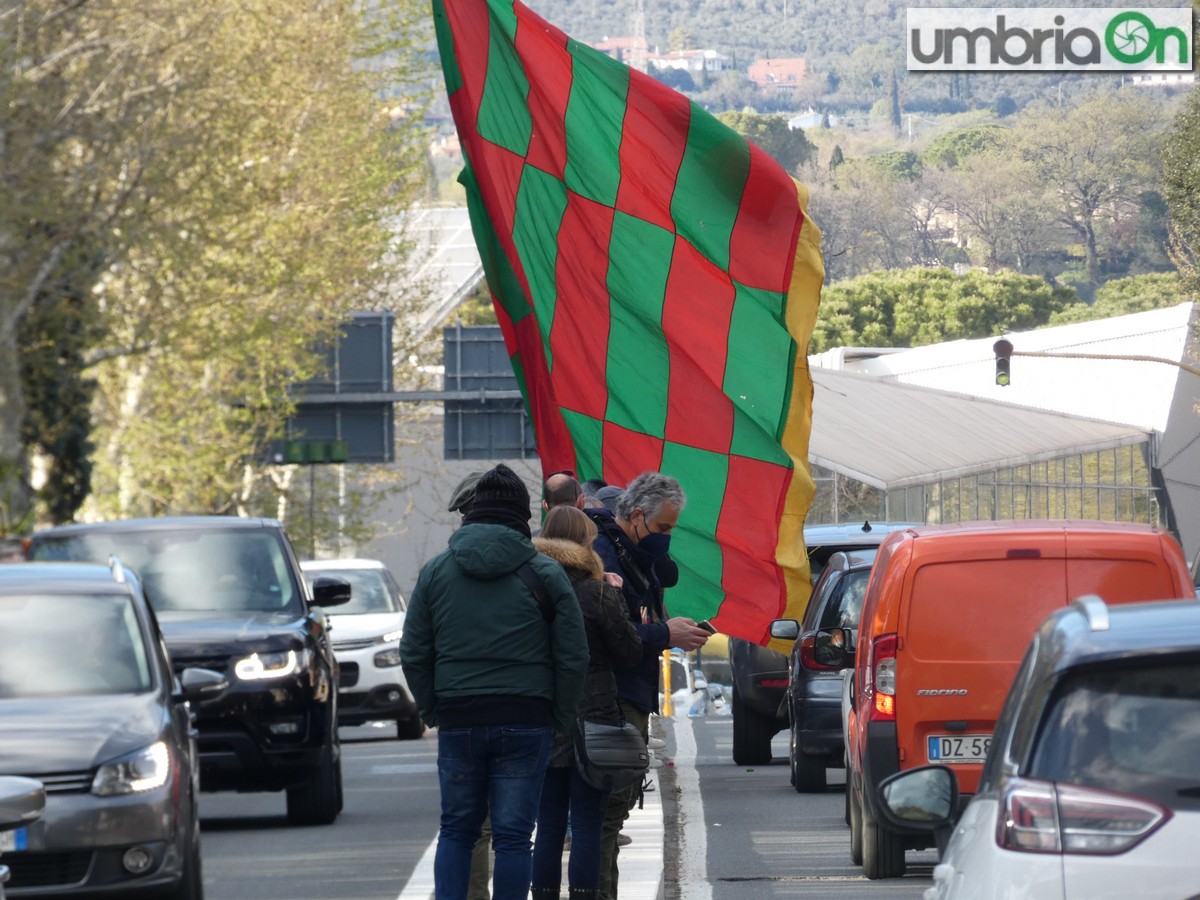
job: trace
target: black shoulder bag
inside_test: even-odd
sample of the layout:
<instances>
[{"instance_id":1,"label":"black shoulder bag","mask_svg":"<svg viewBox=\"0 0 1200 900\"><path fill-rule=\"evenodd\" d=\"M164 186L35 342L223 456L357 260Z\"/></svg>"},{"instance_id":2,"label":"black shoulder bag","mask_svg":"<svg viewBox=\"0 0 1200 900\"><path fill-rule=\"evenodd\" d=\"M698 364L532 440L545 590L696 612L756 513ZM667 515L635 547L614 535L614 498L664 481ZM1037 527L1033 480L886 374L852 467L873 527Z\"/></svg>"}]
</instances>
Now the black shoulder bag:
<instances>
[{"instance_id":1,"label":"black shoulder bag","mask_svg":"<svg viewBox=\"0 0 1200 900\"><path fill-rule=\"evenodd\" d=\"M577 769L584 780L598 790L621 790L641 783L644 773L649 769L649 753L646 741L635 726L627 722L617 725L602 724L577 717L571 729ZM554 622L555 612L544 583L528 561L516 570L518 575L535 596L547 623Z\"/></svg>"}]
</instances>

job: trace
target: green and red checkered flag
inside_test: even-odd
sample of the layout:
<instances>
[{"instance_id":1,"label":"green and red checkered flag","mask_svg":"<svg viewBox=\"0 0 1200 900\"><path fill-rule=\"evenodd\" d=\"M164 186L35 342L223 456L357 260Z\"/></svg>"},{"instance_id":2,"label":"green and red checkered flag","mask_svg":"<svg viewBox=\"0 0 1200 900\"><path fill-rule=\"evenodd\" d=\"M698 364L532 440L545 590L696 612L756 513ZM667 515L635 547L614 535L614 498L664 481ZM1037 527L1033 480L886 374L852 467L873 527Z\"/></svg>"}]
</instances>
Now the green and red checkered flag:
<instances>
[{"instance_id":1,"label":"green and red checkered flag","mask_svg":"<svg viewBox=\"0 0 1200 900\"><path fill-rule=\"evenodd\" d=\"M782 615L801 616L811 590L802 527L814 490L807 462L812 392L806 356L823 278L818 230L805 214L808 193L766 154L672 89L570 38L515 0L432 0L442 65L466 164L462 176L477 244L516 375L532 419L544 472L566 469L621 485L647 469L677 477L689 497L670 551L680 568L680 583L667 595L670 614L712 619L727 634L767 644L769 621Z\"/></svg>"}]
</instances>

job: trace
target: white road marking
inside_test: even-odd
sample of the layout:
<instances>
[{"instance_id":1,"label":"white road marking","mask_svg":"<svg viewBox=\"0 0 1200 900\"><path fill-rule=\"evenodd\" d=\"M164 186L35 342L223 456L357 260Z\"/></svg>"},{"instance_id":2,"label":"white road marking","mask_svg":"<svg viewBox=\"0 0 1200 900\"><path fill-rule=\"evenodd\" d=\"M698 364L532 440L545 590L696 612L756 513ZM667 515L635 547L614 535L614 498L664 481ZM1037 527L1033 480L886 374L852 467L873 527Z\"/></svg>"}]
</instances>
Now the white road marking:
<instances>
[{"instance_id":1,"label":"white road marking","mask_svg":"<svg viewBox=\"0 0 1200 900\"><path fill-rule=\"evenodd\" d=\"M679 895L690 900L712 900L712 890L708 880L706 863L707 849L706 827L698 771L696 767L697 751L692 719L686 716L673 717L675 744L675 776L678 789L679 815L678 831L680 844L679 876Z\"/></svg>"},{"instance_id":2,"label":"white road marking","mask_svg":"<svg viewBox=\"0 0 1200 900\"><path fill-rule=\"evenodd\" d=\"M431 900L434 895L434 862L437 844L436 835L417 864L404 888L398 896L397 900Z\"/></svg>"}]
</instances>

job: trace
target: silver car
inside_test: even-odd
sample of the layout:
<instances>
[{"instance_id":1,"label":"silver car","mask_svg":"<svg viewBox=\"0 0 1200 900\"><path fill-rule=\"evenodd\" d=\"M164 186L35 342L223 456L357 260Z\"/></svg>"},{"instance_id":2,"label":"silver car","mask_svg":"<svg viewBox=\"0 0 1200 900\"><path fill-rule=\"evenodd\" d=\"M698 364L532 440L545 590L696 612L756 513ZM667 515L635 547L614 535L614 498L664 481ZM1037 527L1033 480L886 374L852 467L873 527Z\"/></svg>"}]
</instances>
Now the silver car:
<instances>
[{"instance_id":1,"label":"silver car","mask_svg":"<svg viewBox=\"0 0 1200 900\"><path fill-rule=\"evenodd\" d=\"M999 718L978 789L959 817L956 774L944 764L909 769L882 782L885 817L902 827L932 831L944 850L925 900L1122 900L1179 900L1197 897L1200 867L1195 848L1200 835L1200 604L1193 600L1107 605L1093 595L1049 616L1035 635Z\"/></svg>"},{"instance_id":2,"label":"silver car","mask_svg":"<svg viewBox=\"0 0 1200 900\"><path fill-rule=\"evenodd\" d=\"M227 685L222 675L202 669L187 669L176 682L155 617L134 574L115 560L111 566L69 563L0 565L0 632L5 638L0 660L0 776L26 776L45 785L45 808L40 820L0 834L0 851L11 872L7 897L94 895L133 898L145 895L191 900L202 899L197 758L189 701L221 692Z\"/></svg>"}]
</instances>

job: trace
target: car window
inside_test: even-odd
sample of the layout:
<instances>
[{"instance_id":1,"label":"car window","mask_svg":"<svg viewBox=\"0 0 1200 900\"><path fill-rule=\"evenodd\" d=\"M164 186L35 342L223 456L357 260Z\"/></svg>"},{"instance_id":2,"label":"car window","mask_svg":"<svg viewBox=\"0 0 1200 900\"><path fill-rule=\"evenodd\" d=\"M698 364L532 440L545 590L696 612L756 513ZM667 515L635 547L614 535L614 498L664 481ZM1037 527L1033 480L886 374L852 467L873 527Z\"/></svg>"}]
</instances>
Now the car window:
<instances>
[{"instance_id":1,"label":"car window","mask_svg":"<svg viewBox=\"0 0 1200 900\"><path fill-rule=\"evenodd\" d=\"M305 579L311 585L316 576L325 575L340 578L351 584L351 599L349 603L339 606L331 612L337 615L391 613L403 611L398 592L385 576L385 571L376 569L345 569L340 568L324 570L305 569Z\"/></svg>"},{"instance_id":2,"label":"car window","mask_svg":"<svg viewBox=\"0 0 1200 900\"><path fill-rule=\"evenodd\" d=\"M301 599L299 585L293 581L285 549L271 531L218 530L206 531L97 531L51 538L35 543L35 559L105 562L113 554L141 577L146 595L157 611L299 611Z\"/></svg>"},{"instance_id":3,"label":"car window","mask_svg":"<svg viewBox=\"0 0 1200 900\"><path fill-rule=\"evenodd\" d=\"M1200 659L1168 662L1141 660L1138 665L1100 671L1084 671L1068 676L1056 690L1036 742L1029 769L1032 777L1140 796L1174 809L1200 810Z\"/></svg>"},{"instance_id":4,"label":"car window","mask_svg":"<svg viewBox=\"0 0 1200 900\"><path fill-rule=\"evenodd\" d=\"M120 595L29 595L0 597L0 633L5 636L5 650L0 656L0 699L146 692L152 688L152 657L130 597Z\"/></svg>"},{"instance_id":5,"label":"car window","mask_svg":"<svg viewBox=\"0 0 1200 900\"><path fill-rule=\"evenodd\" d=\"M857 627L869 578L870 570L860 569L845 573L834 586L832 595L823 612L818 628L822 630L837 627Z\"/></svg>"}]
</instances>

